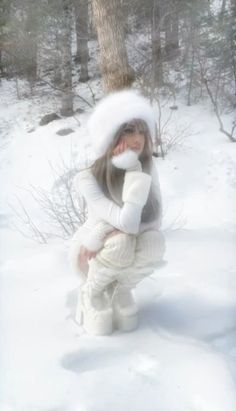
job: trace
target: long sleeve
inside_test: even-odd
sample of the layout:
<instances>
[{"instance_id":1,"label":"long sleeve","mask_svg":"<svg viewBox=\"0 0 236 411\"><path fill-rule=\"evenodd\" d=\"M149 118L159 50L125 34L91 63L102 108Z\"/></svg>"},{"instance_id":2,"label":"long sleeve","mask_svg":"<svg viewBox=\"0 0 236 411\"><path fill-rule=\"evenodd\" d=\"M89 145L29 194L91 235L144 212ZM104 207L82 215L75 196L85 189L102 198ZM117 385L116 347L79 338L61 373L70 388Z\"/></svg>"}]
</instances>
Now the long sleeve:
<instances>
[{"instance_id":1,"label":"long sleeve","mask_svg":"<svg viewBox=\"0 0 236 411\"><path fill-rule=\"evenodd\" d=\"M108 233L109 233L114 230L114 227L108 223L104 222L106 221L102 221L98 223L97 223L90 231L89 235L85 238L83 239L82 243L85 247L91 251L97 251L102 247L104 243L104 239Z\"/></svg>"},{"instance_id":2,"label":"long sleeve","mask_svg":"<svg viewBox=\"0 0 236 411\"><path fill-rule=\"evenodd\" d=\"M90 210L99 218L113 226L115 228L127 233L134 234L138 233L141 217L142 209L146 201L150 189L151 177L143 172L137 171L127 171L125 175L122 200L123 198L124 204L121 208L106 197L99 186L95 178L89 170L84 170L75 177L75 187L84 197Z\"/></svg>"}]
</instances>

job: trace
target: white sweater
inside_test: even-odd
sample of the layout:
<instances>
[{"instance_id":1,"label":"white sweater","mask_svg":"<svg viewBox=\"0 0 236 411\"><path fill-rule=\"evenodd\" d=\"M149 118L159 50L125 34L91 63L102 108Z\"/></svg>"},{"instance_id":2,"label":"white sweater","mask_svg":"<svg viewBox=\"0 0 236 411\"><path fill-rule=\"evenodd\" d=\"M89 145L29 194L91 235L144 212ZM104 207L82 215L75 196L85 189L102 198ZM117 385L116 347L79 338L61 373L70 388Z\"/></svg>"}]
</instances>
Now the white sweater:
<instances>
[{"instance_id":1,"label":"white sweater","mask_svg":"<svg viewBox=\"0 0 236 411\"><path fill-rule=\"evenodd\" d=\"M147 200L149 193L152 179L154 184L155 194L161 204L158 176L154 169L151 176L141 171L131 171L127 170L125 173L122 196L123 206L121 207L105 196L98 184L90 169L86 169L78 173L74 181L76 191L83 195L86 201L88 209L88 217L83 226L83 238L81 238L81 244L92 251L98 251L103 245L105 236L115 228L123 232L131 234L137 234L148 229L158 229L160 226L161 215L157 220L150 223L141 223L141 216L143 207Z\"/></svg>"}]
</instances>

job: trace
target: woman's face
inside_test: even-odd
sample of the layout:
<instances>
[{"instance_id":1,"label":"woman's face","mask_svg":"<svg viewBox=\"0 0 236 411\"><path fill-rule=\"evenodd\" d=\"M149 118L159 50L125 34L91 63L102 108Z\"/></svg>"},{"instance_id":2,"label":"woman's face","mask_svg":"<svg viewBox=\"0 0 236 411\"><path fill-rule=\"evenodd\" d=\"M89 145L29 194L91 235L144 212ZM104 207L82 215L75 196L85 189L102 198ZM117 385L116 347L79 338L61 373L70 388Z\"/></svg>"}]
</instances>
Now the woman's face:
<instances>
[{"instance_id":1,"label":"woman's face","mask_svg":"<svg viewBox=\"0 0 236 411\"><path fill-rule=\"evenodd\" d=\"M120 139L119 143L120 142L125 142L127 147L128 148L138 153L139 154L141 154L144 148L145 142L145 138L143 134L138 132L139 131L135 131L132 133L124 133Z\"/></svg>"}]
</instances>

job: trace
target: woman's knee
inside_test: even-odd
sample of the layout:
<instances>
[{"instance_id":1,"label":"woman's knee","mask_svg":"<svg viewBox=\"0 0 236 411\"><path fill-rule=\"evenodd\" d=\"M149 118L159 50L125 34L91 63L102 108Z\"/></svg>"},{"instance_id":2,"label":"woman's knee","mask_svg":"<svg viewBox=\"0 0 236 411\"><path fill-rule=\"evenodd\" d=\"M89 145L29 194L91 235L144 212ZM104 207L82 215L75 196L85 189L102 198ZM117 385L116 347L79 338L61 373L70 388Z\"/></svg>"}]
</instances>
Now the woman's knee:
<instances>
[{"instance_id":1,"label":"woman's knee","mask_svg":"<svg viewBox=\"0 0 236 411\"><path fill-rule=\"evenodd\" d=\"M153 264L158 263L162 260L165 253L166 246L165 245L165 238L162 232L155 230L147 231L139 235L137 239L136 251L135 252L137 265Z\"/></svg>"},{"instance_id":2,"label":"woman's knee","mask_svg":"<svg viewBox=\"0 0 236 411\"><path fill-rule=\"evenodd\" d=\"M97 255L96 258L105 264L110 266L122 268L130 266L134 260L135 249L136 243L136 239L134 235L123 233L119 233L111 237L106 240L103 247Z\"/></svg>"},{"instance_id":3,"label":"woman's knee","mask_svg":"<svg viewBox=\"0 0 236 411\"><path fill-rule=\"evenodd\" d=\"M68 253L68 258L70 265L71 268L74 273L80 277L83 282L86 278L88 270L88 265L85 264L81 265L80 256L80 250L81 244L78 242L74 241L70 246Z\"/></svg>"}]
</instances>

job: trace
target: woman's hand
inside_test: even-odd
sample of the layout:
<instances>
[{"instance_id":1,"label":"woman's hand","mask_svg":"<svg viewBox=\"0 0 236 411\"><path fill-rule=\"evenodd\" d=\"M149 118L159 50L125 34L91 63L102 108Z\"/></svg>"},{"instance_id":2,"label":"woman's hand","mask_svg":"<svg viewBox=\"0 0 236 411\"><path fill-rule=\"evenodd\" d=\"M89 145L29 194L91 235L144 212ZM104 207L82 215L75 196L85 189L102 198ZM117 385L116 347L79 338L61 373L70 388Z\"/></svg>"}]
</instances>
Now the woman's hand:
<instances>
[{"instance_id":1,"label":"woman's hand","mask_svg":"<svg viewBox=\"0 0 236 411\"><path fill-rule=\"evenodd\" d=\"M121 140L119 144L115 147L112 153L114 157L115 156L121 154L123 152L128 149L128 145L126 141L125 140Z\"/></svg>"},{"instance_id":2,"label":"woman's hand","mask_svg":"<svg viewBox=\"0 0 236 411\"><path fill-rule=\"evenodd\" d=\"M142 167L141 163L138 158L138 156L136 152L128 148L124 151L119 154L114 155L111 159L111 163L112 163L114 167L128 171L142 171ZM126 146L125 144L120 144L113 150L117 153L119 151L123 150Z\"/></svg>"},{"instance_id":3,"label":"woman's hand","mask_svg":"<svg viewBox=\"0 0 236 411\"><path fill-rule=\"evenodd\" d=\"M96 256L99 251L92 251L88 249L84 246L82 245L80 249L79 258L79 266L82 272L83 272L87 274L89 268L88 261L96 257ZM104 241L105 241L109 238L121 232L120 230L116 229L115 229L109 233L104 237Z\"/></svg>"},{"instance_id":4,"label":"woman's hand","mask_svg":"<svg viewBox=\"0 0 236 411\"><path fill-rule=\"evenodd\" d=\"M139 160L138 153L130 148L127 141L125 139L121 139L121 140L113 150L112 152L113 156L111 160L112 164L117 168L124 169L122 170L137 171L142 171L142 168L141 163Z\"/></svg>"},{"instance_id":5,"label":"woman's hand","mask_svg":"<svg viewBox=\"0 0 236 411\"><path fill-rule=\"evenodd\" d=\"M89 260L96 257L97 251L91 251L87 249L87 248L82 245L80 249L79 258L79 266L82 272L87 273L89 268L88 263Z\"/></svg>"},{"instance_id":6,"label":"woman's hand","mask_svg":"<svg viewBox=\"0 0 236 411\"><path fill-rule=\"evenodd\" d=\"M95 257L96 257L97 251L91 251L84 246L82 245L80 249L80 256L82 259L86 259L89 260Z\"/></svg>"}]
</instances>

